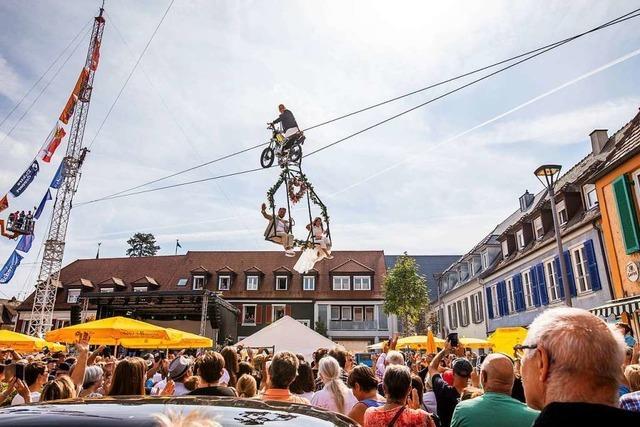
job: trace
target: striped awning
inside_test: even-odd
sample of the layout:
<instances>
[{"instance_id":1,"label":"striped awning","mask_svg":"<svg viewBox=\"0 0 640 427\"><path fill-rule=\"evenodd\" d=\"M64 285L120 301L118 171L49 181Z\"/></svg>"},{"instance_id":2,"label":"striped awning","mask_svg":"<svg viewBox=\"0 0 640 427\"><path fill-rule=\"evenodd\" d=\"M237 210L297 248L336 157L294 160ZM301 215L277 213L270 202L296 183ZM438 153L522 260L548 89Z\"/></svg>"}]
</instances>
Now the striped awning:
<instances>
[{"instance_id":1,"label":"striped awning","mask_svg":"<svg viewBox=\"0 0 640 427\"><path fill-rule=\"evenodd\" d=\"M640 295L631 297L613 300L604 305L588 310L597 316L608 317L612 315L619 316L624 312L632 315L636 310L640 310Z\"/></svg>"}]
</instances>

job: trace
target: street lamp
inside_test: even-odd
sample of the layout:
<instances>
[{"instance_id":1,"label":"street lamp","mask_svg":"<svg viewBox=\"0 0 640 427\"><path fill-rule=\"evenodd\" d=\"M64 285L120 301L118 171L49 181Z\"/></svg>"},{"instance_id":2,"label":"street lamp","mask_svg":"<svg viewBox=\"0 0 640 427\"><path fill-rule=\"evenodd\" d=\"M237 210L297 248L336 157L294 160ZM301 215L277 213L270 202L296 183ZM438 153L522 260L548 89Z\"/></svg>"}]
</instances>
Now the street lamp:
<instances>
[{"instance_id":1,"label":"street lamp","mask_svg":"<svg viewBox=\"0 0 640 427\"><path fill-rule=\"evenodd\" d=\"M535 175L542 184L546 187L550 202L553 220L555 236L557 246L559 262L565 298L565 303L568 307L572 306L571 294L569 285L565 260L563 253L563 246L560 234L555 198L554 185L560 173L561 165L554 165L550 164L538 167L534 172Z\"/></svg>"}]
</instances>

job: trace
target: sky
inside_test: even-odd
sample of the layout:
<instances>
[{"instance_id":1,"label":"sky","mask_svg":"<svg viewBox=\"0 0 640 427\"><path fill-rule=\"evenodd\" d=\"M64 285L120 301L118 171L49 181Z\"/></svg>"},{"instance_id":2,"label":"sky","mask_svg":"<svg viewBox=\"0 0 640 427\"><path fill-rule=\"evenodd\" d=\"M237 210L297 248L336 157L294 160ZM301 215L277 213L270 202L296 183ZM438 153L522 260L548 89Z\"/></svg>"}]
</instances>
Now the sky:
<instances>
[{"instance_id":1,"label":"sky","mask_svg":"<svg viewBox=\"0 0 640 427\"><path fill-rule=\"evenodd\" d=\"M262 238L266 223L258 211L279 172L274 169L129 197L82 205L86 202L268 140L267 123L277 117L277 104L285 103L303 128L587 30L639 7L640 1L535 1L397 2L391 7L384 1L176 1L98 135L98 129L170 0L107 0L105 30L84 141L93 145L84 165L67 236L64 263L95 256L99 242L102 257L124 257L127 239L135 232L154 233L164 255L174 254L176 238L186 250L277 250ZM614 133L636 114L640 105L640 28L638 18L585 37L305 159L302 168L329 209L334 250L378 249L388 254L464 254L518 207L518 196L542 189L532 172L541 163L559 163L567 170L590 152L590 131L602 127ZM101 2L88 0L42 1L3 0L0 4L0 122L98 10ZM89 38L85 32L0 128L0 192L7 192L26 168L53 127L83 65ZM304 149L307 153L472 80L466 78L307 132ZM10 284L0 286L0 296L24 297L32 291L53 202L49 204L36 228L36 240ZM255 150L162 182L170 184L259 167L259 150ZM12 201L11 209L30 209L41 200L66 147L62 147L23 195ZM0 265L9 257L16 243L5 239L0 242ZM292 210L298 224L306 224L305 205Z\"/></svg>"}]
</instances>

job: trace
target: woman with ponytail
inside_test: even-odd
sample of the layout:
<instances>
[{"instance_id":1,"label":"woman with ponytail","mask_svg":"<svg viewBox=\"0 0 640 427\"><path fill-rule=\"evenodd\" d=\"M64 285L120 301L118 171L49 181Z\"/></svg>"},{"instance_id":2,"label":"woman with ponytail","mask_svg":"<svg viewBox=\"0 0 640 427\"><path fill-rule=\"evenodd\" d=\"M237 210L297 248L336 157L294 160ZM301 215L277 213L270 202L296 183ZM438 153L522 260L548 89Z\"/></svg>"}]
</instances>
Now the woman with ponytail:
<instances>
[{"instance_id":1,"label":"woman with ponytail","mask_svg":"<svg viewBox=\"0 0 640 427\"><path fill-rule=\"evenodd\" d=\"M328 356L321 359L319 363L318 374L325 386L321 390L315 393L310 403L317 407L347 415L358 401L351 391L340 378L340 366L335 358Z\"/></svg>"}]
</instances>

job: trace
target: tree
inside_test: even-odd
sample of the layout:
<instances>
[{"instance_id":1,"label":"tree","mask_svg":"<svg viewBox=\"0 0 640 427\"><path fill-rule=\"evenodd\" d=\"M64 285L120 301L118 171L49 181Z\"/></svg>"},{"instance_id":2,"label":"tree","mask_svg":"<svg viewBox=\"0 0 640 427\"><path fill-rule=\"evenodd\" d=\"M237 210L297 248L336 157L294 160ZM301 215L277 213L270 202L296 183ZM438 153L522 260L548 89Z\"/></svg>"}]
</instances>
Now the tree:
<instances>
[{"instance_id":1,"label":"tree","mask_svg":"<svg viewBox=\"0 0 640 427\"><path fill-rule=\"evenodd\" d=\"M161 246L156 246L156 240L154 235L150 233L136 233L126 242L130 247L126 251L126 255L131 257L135 257L152 256L156 255Z\"/></svg>"},{"instance_id":2,"label":"tree","mask_svg":"<svg viewBox=\"0 0 640 427\"><path fill-rule=\"evenodd\" d=\"M326 324L322 321L317 321L315 324L315 331L324 336L327 337L327 329Z\"/></svg>"},{"instance_id":3,"label":"tree","mask_svg":"<svg viewBox=\"0 0 640 427\"><path fill-rule=\"evenodd\" d=\"M418 274L418 268L414 258L410 258L405 251L404 255L400 256L393 268L390 269L385 277L383 287L385 299L383 309L386 314L394 314L402 321L406 328L406 332L412 334L423 316L428 311L430 303L427 288L426 280Z\"/></svg>"}]
</instances>

